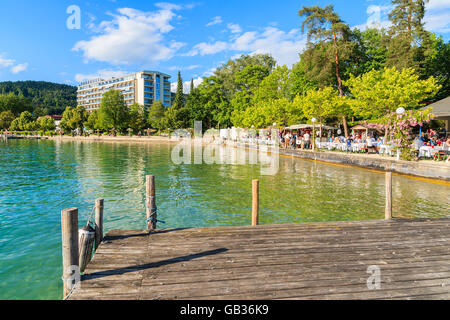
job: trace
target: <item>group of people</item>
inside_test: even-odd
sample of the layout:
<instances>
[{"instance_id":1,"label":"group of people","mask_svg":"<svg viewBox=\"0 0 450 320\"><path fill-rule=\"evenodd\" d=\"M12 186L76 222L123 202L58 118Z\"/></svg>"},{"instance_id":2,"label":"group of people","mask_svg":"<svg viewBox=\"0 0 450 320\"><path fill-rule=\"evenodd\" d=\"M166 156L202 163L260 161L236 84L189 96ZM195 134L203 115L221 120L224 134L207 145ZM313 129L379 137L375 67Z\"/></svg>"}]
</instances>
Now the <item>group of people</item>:
<instances>
[{"instance_id":1,"label":"group of people","mask_svg":"<svg viewBox=\"0 0 450 320\"><path fill-rule=\"evenodd\" d=\"M298 131L286 131L280 132L280 140L282 145L287 149L312 149L313 144L312 143L311 130L300 130Z\"/></svg>"},{"instance_id":2,"label":"group of people","mask_svg":"<svg viewBox=\"0 0 450 320\"><path fill-rule=\"evenodd\" d=\"M422 133L419 139L420 146L424 146L439 147L443 146L444 147L450 147L450 136L447 138L443 136L439 136L439 134L435 131L431 129L430 129L426 132L422 132Z\"/></svg>"}]
</instances>

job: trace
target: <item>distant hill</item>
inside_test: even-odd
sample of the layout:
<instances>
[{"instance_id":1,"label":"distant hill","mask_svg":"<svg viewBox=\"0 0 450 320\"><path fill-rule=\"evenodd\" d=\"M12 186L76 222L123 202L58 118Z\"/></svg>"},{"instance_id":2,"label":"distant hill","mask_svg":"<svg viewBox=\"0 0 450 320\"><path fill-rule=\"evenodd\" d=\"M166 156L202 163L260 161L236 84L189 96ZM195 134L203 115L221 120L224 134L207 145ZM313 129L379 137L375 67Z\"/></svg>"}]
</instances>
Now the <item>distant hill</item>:
<instances>
[{"instance_id":1,"label":"distant hill","mask_svg":"<svg viewBox=\"0 0 450 320\"><path fill-rule=\"evenodd\" d=\"M11 92L15 93L17 95L23 94L23 96L31 100L34 109L38 114L42 113L49 114L62 114L67 106L76 107L76 95L77 87L68 85L41 81L20 81L18 82L0 82L0 94L7 94Z\"/></svg>"}]
</instances>

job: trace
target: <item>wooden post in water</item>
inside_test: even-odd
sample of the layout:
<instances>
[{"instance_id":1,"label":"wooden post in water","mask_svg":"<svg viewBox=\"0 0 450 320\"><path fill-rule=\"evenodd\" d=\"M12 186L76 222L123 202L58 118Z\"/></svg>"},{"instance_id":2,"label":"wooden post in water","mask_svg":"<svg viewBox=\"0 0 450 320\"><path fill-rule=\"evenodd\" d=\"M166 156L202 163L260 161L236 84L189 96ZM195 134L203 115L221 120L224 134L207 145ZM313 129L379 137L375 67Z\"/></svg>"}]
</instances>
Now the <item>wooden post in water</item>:
<instances>
[{"instance_id":1,"label":"wooden post in water","mask_svg":"<svg viewBox=\"0 0 450 320\"><path fill-rule=\"evenodd\" d=\"M389 171L387 172L386 173L386 183L385 181L386 189L386 199L385 218L387 220L392 220L392 173L393 172Z\"/></svg>"},{"instance_id":2,"label":"wooden post in water","mask_svg":"<svg viewBox=\"0 0 450 320\"><path fill-rule=\"evenodd\" d=\"M150 232L156 229L157 225L157 214L156 199L155 194L156 196L155 187L155 176L151 175L147 175L149 176L146 176L146 213L148 221L147 226L148 224L148 231Z\"/></svg>"},{"instance_id":3,"label":"wooden post in water","mask_svg":"<svg viewBox=\"0 0 450 320\"><path fill-rule=\"evenodd\" d=\"M257 226L259 223L259 180L253 180L252 187L252 226Z\"/></svg>"},{"instance_id":4,"label":"wooden post in water","mask_svg":"<svg viewBox=\"0 0 450 320\"><path fill-rule=\"evenodd\" d=\"M103 217L104 203L104 199L97 199L95 202L95 250L97 250L99 246L103 239Z\"/></svg>"},{"instance_id":5,"label":"wooden post in water","mask_svg":"<svg viewBox=\"0 0 450 320\"><path fill-rule=\"evenodd\" d=\"M95 229L88 225L87 226L79 230L79 269L82 274L90 261L91 261L93 248L94 246L94 242L96 234Z\"/></svg>"},{"instance_id":6,"label":"wooden post in water","mask_svg":"<svg viewBox=\"0 0 450 320\"><path fill-rule=\"evenodd\" d=\"M74 285L73 281L79 274L79 269L78 226L78 208L72 208L61 211L62 242L63 274L63 295L65 299L68 296Z\"/></svg>"}]
</instances>

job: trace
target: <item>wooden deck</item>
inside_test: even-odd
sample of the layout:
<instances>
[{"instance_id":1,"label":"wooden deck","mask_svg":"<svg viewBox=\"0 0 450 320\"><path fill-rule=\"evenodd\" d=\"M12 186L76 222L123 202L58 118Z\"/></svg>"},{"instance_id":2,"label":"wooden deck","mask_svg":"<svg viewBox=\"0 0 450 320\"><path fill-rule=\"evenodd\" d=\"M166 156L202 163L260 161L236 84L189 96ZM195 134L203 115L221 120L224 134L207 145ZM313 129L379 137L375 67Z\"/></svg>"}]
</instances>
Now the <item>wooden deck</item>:
<instances>
[{"instance_id":1,"label":"wooden deck","mask_svg":"<svg viewBox=\"0 0 450 320\"><path fill-rule=\"evenodd\" d=\"M144 300L191 299L195 300L236 299L440 299L450 299L450 219L434 220L346 222L336 223L315 223L275 226L202 228L177 230L162 230L150 235L143 231L111 231L100 246L82 278L81 288L74 291L70 300L98 299ZM367 270L371 265L379 266L381 273L381 290L369 290L367 286L368 275Z\"/></svg>"}]
</instances>

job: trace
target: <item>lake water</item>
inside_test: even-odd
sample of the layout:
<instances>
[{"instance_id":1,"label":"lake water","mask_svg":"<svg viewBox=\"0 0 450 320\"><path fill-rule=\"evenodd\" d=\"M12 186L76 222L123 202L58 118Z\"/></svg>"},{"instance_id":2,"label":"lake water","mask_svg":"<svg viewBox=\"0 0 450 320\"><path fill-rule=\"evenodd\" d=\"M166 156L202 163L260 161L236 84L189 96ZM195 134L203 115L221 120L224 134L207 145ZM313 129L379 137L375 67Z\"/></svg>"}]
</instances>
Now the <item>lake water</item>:
<instances>
[{"instance_id":1,"label":"lake water","mask_svg":"<svg viewBox=\"0 0 450 320\"><path fill-rule=\"evenodd\" d=\"M384 174L362 169L330 165L303 160L280 157L279 173L273 176L261 176L259 165L175 165L170 156L173 145L163 144L103 143L11 140L0 144L0 299L61 299L62 291L61 271L62 267L61 246L60 211L65 208L78 207L80 211L80 225L85 223L91 212L95 198L105 198L105 229L144 229L146 225L144 201L145 197L145 175L156 174L158 215L167 224L160 224L159 228L198 227L248 225L251 221L251 179L260 179L260 219L262 224L276 224L321 221L367 220L384 218ZM402 176L393 176L393 209L395 217L444 217L450 215L449 186L427 182Z\"/></svg>"}]
</instances>

